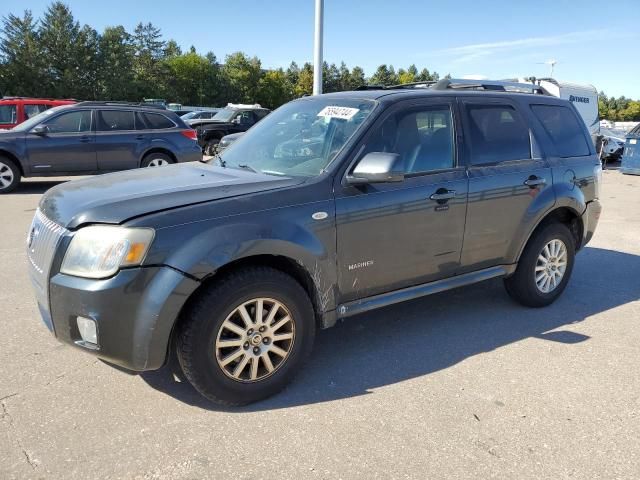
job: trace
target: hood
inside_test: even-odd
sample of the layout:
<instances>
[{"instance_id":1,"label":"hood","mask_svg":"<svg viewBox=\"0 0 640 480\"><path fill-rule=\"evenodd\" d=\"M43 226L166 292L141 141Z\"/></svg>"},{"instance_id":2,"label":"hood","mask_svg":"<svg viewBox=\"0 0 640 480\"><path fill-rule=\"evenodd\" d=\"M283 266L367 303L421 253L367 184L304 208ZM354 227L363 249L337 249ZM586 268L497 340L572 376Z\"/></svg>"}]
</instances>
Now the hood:
<instances>
[{"instance_id":1,"label":"hood","mask_svg":"<svg viewBox=\"0 0 640 480\"><path fill-rule=\"evenodd\" d=\"M153 168L145 168L97 176L61 184L50 189L40 200L40 209L49 219L71 230L85 223L109 223L118 224L139 216L168 209L280 188L301 183L305 180L256 173L246 170L218 167L196 162Z\"/></svg>"}]
</instances>

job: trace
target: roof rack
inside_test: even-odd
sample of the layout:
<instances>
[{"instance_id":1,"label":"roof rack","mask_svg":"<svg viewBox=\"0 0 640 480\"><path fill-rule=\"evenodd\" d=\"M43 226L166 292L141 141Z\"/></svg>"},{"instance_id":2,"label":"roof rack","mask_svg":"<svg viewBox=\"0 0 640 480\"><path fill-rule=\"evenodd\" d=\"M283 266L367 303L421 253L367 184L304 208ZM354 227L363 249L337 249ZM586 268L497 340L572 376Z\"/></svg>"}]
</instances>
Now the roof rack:
<instances>
[{"instance_id":1,"label":"roof rack","mask_svg":"<svg viewBox=\"0 0 640 480\"><path fill-rule=\"evenodd\" d=\"M77 99L71 98L64 98L64 99L45 97L39 97L19 96L2 96L4 97L0 97L0 100L37 100L60 101L73 101L77 102Z\"/></svg>"},{"instance_id":2,"label":"roof rack","mask_svg":"<svg viewBox=\"0 0 640 480\"><path fill-rule=\"evenodd\" d=\"M427 89L436 90L459 89L494 91L514 93L522 93L550 95L542 86L532 83L525 83L514 81L492 80L452 79L444 79L437 81L422 81L388 86L378 85L365 85L357 88L354 90L390 90L413 89Z\"/></svg>"},{"instance_id":3,"label":"roof rack","mask_svg":"<svg viewBox=\"0 0 640 480\"><path fill-rule=\"evenodd\" d=\"M461 89L484 90L517 93L524 93L550 95L542 86L531 83L523 83L507 81L485 80L457 79L442 79L430 87L434 90Z\"/></svg>"},{"instance_id":4,"label":"roof rack","mask_svg":"<svg viewBox=\"0 0 640 480\"><path fill-rule=\"evenodd\" d=\"M358 91L377 90L381 90L387 88L383 85L362 85L357 87L352 91Z\"/></svg>"},{"instance_id":5,"label":"roof rack","mask_svg":"<svg viewBox=\"0 0 640 480\"><path fill-rule=\"evenodd\" d=\"M251 104L242 104L228 103L226 107L227 108L248 109L262 109L261 105L259 103Z\"/></svg>"},{"instance_id":6,"label":"roof rack","mask_svg":"<svg viewBox=\"0 0 640 480\"><path fill-rule=\"evenodd\" d=\"M428 88L437 83L436 81L421 81L417 82L414 82L402 84L393 85L382 88L389 89L401 89L424 88Z\"/></svg>"},{"instance_id":7,"label":"roof rack","mask_svg":"<svg viewBox=\"0 0 640 480\"><path fill-rule=\"evenodd\" d=\"M152 104L140 102L114 101L83 101L76 104L79 106L124 106L141 107L157 109L166 110L166 108L164 105L156 104Z\"/></svg>"}]
</instances>

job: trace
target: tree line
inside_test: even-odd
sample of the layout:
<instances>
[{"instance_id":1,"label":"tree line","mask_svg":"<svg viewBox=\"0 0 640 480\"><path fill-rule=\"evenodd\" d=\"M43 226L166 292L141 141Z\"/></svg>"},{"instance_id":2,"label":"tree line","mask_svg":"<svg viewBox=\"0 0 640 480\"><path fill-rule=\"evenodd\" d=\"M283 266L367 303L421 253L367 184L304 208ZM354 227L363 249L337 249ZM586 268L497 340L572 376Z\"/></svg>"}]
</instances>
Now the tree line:
<instances>
[{"instance_id":1,"label":"tree line","mask_svg":"<svg viewBox=\"0 0 640 480\"><path fill-rule=\"evenodd\" d=\"M615 121L640 121L640 101L635 101L622 96L618 98L609 97L603 92L599 92L599 110L600 118Z\"/></svg>"},{"instance_id":2,"label":"tree line","mask_svg":"<svg viewBox=\"0 0 640 480\"><path fill-rule=\"evenodd\" d=\"M221 62L212 51L202 55L193 46L184 52L174 39L165 40L160 29L150 23L139 23L131 33L121 25L108 27L101 33L76 21L69 7L59 0L49 5L41 18L36 19L28 9L21 15L8 14L0 21L0 94L53 98L73 98L83 100L113 100L140 101L144 98L162 98L185 105L222 106L229 102L259 103L268 108L275 108L292 99L313 93L313 67L309 62L300 66L293 61L288 68L267 69L262 66L260 59L238 52L228 55ZM438 80L440 75L425 68L420 70L414 65L396 70L392 65L381 64L369 78L360 66L349 68L343 62L339 65L323 63L323 92L351 90L366 84L385 85ZM623 97L612 98L601 92L599 102L600 117L616 121L640 121L640 102Z\"/></svg>"},{"instance_id":3,"label":"tree line","mask_svg":"<svg viewBox=\"0 0 640 480\"><path fill-rule=\"evenodd\" d=\"M0 92L4 95L101 100L140 101L144 98L162 98L185 105L220 106L228 102L259 103L268 108L275 108L291 99L313 93L313 67L309 62L299 66L293 61L287 69L265 69L257 57L238 52L227 55L221 63L212 51L202 55L193 46L185 53L173 39L165 40L160 29L150 23L139 23L131 33L122 26L112 26L99 33L89 25L79 25L67 4L57 1L50 4L41 18L36 19L28 9L21 15L10 14L2 18L0 29ZM380 65L371 77L367 78L359 65L349 69L343 61L339 66L325 63L323 67L323 91L328 92L350 90L366 84L388 85L439 79L438 73L424 69L420 70L414 65L396 71L392 65Z\"/></svg>"}]
</instances>

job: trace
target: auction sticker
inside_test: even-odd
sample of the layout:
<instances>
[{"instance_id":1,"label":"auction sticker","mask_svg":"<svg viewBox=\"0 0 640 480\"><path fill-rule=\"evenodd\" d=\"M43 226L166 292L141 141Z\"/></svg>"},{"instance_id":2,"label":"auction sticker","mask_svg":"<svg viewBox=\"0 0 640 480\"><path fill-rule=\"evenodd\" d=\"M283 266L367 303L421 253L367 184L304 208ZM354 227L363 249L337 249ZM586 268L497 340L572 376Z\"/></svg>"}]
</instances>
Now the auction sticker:
<instances>
[{"instance_id":1,"label":"auction sticker","mask_svg":"<svg viewBox=\"0 0 640 480\"><path fill-rule=\"evenodd\" d=\"M633 145L634 145L638 142L637 141L636 139L630 139L630 142L629 143Z\"/></svg>"},{"instance_id":2,"label":"auction sticker","mask_svg":"<svg viewBox=\"0 0 640 480\"><path fill-rule=\"evenodd\" d=\"M341 119L346 120L350 120L359 110L358 108L354 108L337 106L326 106L318 113L317 117L325 117Z\"/></svg>"}]
</instances>

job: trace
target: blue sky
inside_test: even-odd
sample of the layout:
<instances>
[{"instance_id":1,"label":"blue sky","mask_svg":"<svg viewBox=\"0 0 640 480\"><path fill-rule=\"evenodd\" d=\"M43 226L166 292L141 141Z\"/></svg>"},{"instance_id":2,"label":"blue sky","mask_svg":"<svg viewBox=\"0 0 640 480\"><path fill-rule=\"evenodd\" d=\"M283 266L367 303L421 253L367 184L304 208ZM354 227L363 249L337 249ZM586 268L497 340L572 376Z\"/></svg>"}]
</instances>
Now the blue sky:
<instances>
[{"instance_id":1,"label":"blue sky","mask_svg":"<svg viewBox=\"0 0 640 480\"><path fill-rule=\"evenodd\" d=\"M554 76L560 80L592 84L610 95L640 98L640 0L594 1L498 1L484 2L461 0L451 2L419 0L325 0L325 61L338 63L343 59L350 67L361 65L369 76L378 65L384 63L406 68L411 63L453 76L478 75L494 78L549 75L549 66L540 63L553 59L557 60ZM226 54L240 50L259 57L265 67L286 67L292 59L301 64L312 59L314 0L223 0L196 2L182 2L159 0L111 0L104 2L84 0L68 0L75 17L101 31L105 26L123 24L129 31L139 22L150 21L162 29L165 38L173 38L185 49L193 44L199 52L213 51L221 60ZM27 8L39 16L50 2L46 0L1 0L0 14L18 13Z\"/></svg>"}]
</instances>

